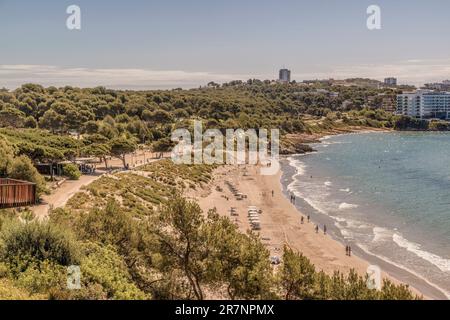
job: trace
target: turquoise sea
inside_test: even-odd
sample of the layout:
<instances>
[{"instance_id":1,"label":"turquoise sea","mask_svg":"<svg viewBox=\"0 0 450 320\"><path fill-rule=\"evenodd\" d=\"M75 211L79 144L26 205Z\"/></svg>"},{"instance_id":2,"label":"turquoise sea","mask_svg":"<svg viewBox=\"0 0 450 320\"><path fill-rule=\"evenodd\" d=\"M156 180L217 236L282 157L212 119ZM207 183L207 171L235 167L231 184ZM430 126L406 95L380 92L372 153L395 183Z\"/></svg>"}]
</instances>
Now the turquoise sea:
<instances>
[{"instance_id":1,"label":"turquoise sea","mask_svg":"<svg viewBox=\"0 0 450 320\"><path fill-rule=\"evenodd\" d=\"M298 199L297 205L301 211L312 215L313 219L331 227L333 236L343 242L351 245L365 254L402 269L421 279L450 298L450 133L403 133L381 132L340 135L324 138L322 143L313 145L317 152L309 154L289 157L283 167L283 183L287 192L296 194Z\"/></svg>"}]
</instances>

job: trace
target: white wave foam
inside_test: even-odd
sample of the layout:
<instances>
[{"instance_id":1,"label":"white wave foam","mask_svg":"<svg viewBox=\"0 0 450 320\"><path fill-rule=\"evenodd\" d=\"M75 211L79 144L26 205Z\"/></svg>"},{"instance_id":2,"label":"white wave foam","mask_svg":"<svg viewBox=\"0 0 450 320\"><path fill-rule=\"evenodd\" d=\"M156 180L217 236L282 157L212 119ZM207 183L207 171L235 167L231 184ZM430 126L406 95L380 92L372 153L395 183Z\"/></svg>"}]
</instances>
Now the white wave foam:
<instances>
[{"instance_id":1,"label":"white wave foam","mask_svg":"<svg viewBox=\"0 0 450 320\"><path fill-rule=\"evenodd\" d=\"M446 296L449 300L450 298L450 292L440 287L434 283L430 281L415 271L405 266L395 262L388 258L384 256L379 254L375 254L369 250L366 246L358 243L357 246L361 249L366 253L372 256L374 256L390 264L406 271L410 273L418 278L423 280L424 281L428 284L436 289Z\"/></svg>"},{"instance_id":2,"label":"white wave foam","mask_svg":"<svg viewBox=\"0 0 450 320\"><path fill-rule=\"evenodd\" d=\"M387 239L392 239L392 232L391 232L387 229L379 227L374 227L373 230L374 236L372 242L376 242Z\"/></svg>"},{"instance_id":3,"label":"white wave foam","mask_svg":"<svg viewBox=\"0 0 450 320\"><path fill-rule=\"evenodd\" d=\"M368 224L364 222L353 219L346 219L346 224L347 222L348 227L358 229L372 229L373 227L373 225Z\"/></svg>"},{"instance_id":4,"label":"white wave foam","mask_svg":"<svg viewBox=\"0 0 450 320\"><path fill-rule=\"evenodd\" d=\"M323 136L323 137L318 140L320 141L325 141L333 137L333 135L326 135L328 136Z\"/></svg>"},{"instance_id":5,"label":"white wave foam","mask_svg":"<svg viewBox=\"0 0 450 320\"><path fill-rule=\"evenodd\" d=\"M313 208L317 211L323 214L328 216L328 214L327 212L320 204L313 200L312 199L303 197L303 200L307 203Z\"/></svg>"},{"instance_id":6,"label":"white wave foam","mask_svg":"<svg viewBox=\"0 0 450 320\"><path fill-rule=\"evenodd\" d=\"M346 219L341 217L332 217L333 219L339 222L346 222Z\"/></svg>"},{"instance_id":7,"label":"white wave foam","mask_svg":"<svg viewBox=\"0 0 450 320\"><path fill-rule=\"evenodd\" d=\"M300 176L305 174L306 166L304 163L299 160L292 157L288 157L287 160L289 161L289 165L295 169L296 169L297 173L297 175L301 175Z\"/></svg>"},{"instance_id":8,"label":"white wave foam","mask_svg":"<svg viewBox=\"0 0 450 320\"><path fill-rule=\"evenodd\" d=\"M340 209L338 210L344 210L353 209L358 207L359 206L355 204L351 204L343 202L343 203L340 204L338 208Z\"/></svg>"},{"instance_id":9,"label":"white wave foam","mask_svg":"<svg viewBox=\"0 0 450 320\"><path fill-rule=\"evenodd\" d=\"M324 185L328 187L332 186L332 182L328 181L326 181L325 183L324 181Z\"/></svg>"},{"instance_id":10,"label":"white wave foam","mask_svg":"<svg viewBox=\"0 0 450 320\"><path fill-rule=\"evenodd\" d=\"M421 249L421 245L416 243L411 242L406 239L398 234L393 234L393 241L399 246L413 253L419 257L429 262L437 267L444 272L450 272L450 259L446 259L434 254Z\"/></svg>"},{"instance_id":11,"label":"white wave foam","mask_svg":"<svg viewBox=\"0 0 450 320\"><path fill-rule=\"evenodd\" d=\"M343 189L339 189L339 191L344 192L350 193L351 189L350 191L350 188L347 188Z\"/></svg>"},{"instance_id":12,"label":"white wave foam","mask_svg":"<svg viewBox=\"0 0 450 320\"><path fill-rule=\"evenodd\" d=\"M336 227L338 227L340 232L346 241L347 240L354 240L354 236L352 232L351 232L347 229L343 228L339 228L340 227L336 224L335 223Z\"/></svg>"}]
</instances>

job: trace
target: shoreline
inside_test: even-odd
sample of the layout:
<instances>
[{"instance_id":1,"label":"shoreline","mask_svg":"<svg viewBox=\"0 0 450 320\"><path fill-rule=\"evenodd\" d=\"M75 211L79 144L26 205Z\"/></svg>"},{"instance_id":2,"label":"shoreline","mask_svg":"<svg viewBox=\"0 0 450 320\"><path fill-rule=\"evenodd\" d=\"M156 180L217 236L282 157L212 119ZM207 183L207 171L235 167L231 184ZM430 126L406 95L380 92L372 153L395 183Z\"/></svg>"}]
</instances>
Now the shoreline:
<instances>
[{"instance_id":1,"label":"shoreline","mask_svg":"<svg viewBox=\"0 0 450 320\"><path fill-rule=\"evenodd\" d=\"M379 266L389 274L389 278L395 282L407 284L417 293L418 292L423 295L425 299L439 299L449 300L450 298L446 290L441 288L436 284L404 266L398 264L383 256L378 256L369 252L355 243L354 253L363 259ZM313 139L303 142L308 145L319 144L335 136L371 133L380 133L409 132L407 131L397 131L392 129L380 128L375 128L358 127L340 132L333 131L316 135ZM340 231L334 225L332 220L323 215L312 214L320 222L326 221L330 229ZM288 162L287 166L295 170L289 163L288 158L294 156L303 156L320 152L315 150L313 151L300 154L283 155L283 159ZM292 180L285 186L280 178L282 191L287 199L289 193L288 189L289 183L292 183L294 172L290 179ZM345 240L340 237L335 232L330 234L334 239L345 246ZM297 207L299 214L303 214L300 208ZM418 131L409 131L413 133ZM281 169L283 177L284 172Z\"/></svg>"},{"instance_id":2,"label":"shoreline","mask_svg":"<svg viewBox=\"0 0 450 320\"><path fill-rule=\"evenodd\" d=\"M336 270L347 274L351 269L355 269L359 274L364 276L370 263L361 255L358 249L351 257L346 255L345 246L338 240L328 234L324 235L322 230L317 234L314 229L315 225L312 221L308 223L305 215L294 205L289 202L284 193L281 179L282 175L281 169L275 176L260 176L258 167L250 165L240 166L223 166L216 169L209 190L205 189L200 192L193 193L189 196L197 201L204 212L215 208L220 215L227 216L236 224L243 233L251 228L247 219L247 206L255 206L263 211L260 217L261 225L260 238L270 252L271 256L281 257L284 244L304 254L315 266L316 270L322 270L330 275ZM432 287L427 288L427 284L414 283L414 285L409 281L402 281L391 275L392 270L386 268L382 273L382 278L388 279L397 284L402 283L408 284L410 288L414 293L427 299L440 299L436 289ZM230 182L238 191L248 196L242 200L236 200L225 182ZM230 216L230 207L236 208L237 216ZM304 224L301 224L300 217L304 215Z\"/></svg>"},{"instance_id":3,"label":"shoreline","mask_svg":"<svg viewBox=\"0 0 450 320\"><path fill-rule=\"evenodd\" d=\"M408 284L416 293L418 292L423 295L425 299L443 299L448 300L448 297L444 290L437 285L411 270L394 262L383 256L379 256L367 251L357 243L352 244L352 252L357 256L366 261L367 263L379 266L383 270L390 280L394 282ZM321 225L326 224L330 230L329 234L331 238L340 243L344 246L346 242L340 235L340 229L333 225L335 221L331 218L316 211L310 214L313 221ZM290 165L286 159L287 164L282 166L286 170L282 172L281 187L286 198L288 198L289 192L288 188L292 180L293 175L295 175L295 168ZM299 205L296 207L299 214L304 214ZM300 199L310 205L307 201L302 198ZM285 179L289 176L289 180ZM292 172L287 171L292 169ZM303 154L299 156L304 156Z\"/></svg>"},{"instance_id":4,"label":"shoreline","mask_svg":"<svg viewBox=\"0 0 450 320\"><path fill-rule=\"evenodd\" d=\"M259 176L258 167L250 165L242 165L240 166L226 166L220 167L214 171L214 178L210 185L211 190L203 190L202 194L195 193L190 196L197 201L204 212L210 209L216 208L219 214L227 216L238 225L240 230L244 233L251 228L247 220L247 207L252 205L262 209L260 237L270 252L271 256L281 256L281 251L284 244L304 254L315 265L316 269L331 274L337 270L347 274L353 268L361 275L365 276L368 266L374 264L379 266L382 270L382 278L388 279L397 284L401 283L409 285L410 289L417 295L427 299L448 299L444 292L436 285L403 267L371 254L358 247L353 248L351 258L346 255L344 241L331 232L324 236L322 229L318 234L314 231L315 222L320 224L320 220L312 216L311 223L307 223L306 215L296 206L290 203L282 179L285 173L282 169L274 176ZM379 129L371 130L365 129L342 132L330 132L315 137L311 141L302 143L319 143L328 137L343 134L353 134L375 132L392 132L392 130ZM224 181L232 183L239 191L247 195L246 199L236 200ZM230 207L237 208L238 217L230 217ZM302 215L304 219L304 225L299 221ZM326 224L333 229L333 224ZM274 190L274 195L270 194Z\"/></svg>"},{"instance_id":5,"label":"shoreline","mask_svg":"<svg viewBox=\"0 0 450 320\"><path fill-rule=\"evenodd\" d=\"M381 128L367 127L353 126L355 127L338 128L332 129L328 131L323 131L319 133L309 133L291 134L287 134L286 137L296 143L309 145L310 144L320 143L320 142L328 137L340 135L351 134L367 133L378 132L397 132L393 129L389 128ZM294 154L287 154L288 156Z\"/></svg>"}]
</instances>

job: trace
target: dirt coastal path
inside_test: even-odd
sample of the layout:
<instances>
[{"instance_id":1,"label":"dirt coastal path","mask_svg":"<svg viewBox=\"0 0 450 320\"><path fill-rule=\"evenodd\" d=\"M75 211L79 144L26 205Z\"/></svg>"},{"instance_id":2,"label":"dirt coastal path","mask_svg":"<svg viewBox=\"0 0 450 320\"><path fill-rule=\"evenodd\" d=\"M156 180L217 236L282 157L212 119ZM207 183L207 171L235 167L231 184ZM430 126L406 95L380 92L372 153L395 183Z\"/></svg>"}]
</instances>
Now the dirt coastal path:
<instances>
[{"instance_id":1,"label":"dirt coastal path","mask_svg":"<svg viewBox=\"0 0 450 320\"><path fill-rule=\"evenodd\" d=\"M61 186L54 190L51 194L42 196L42 202L40 205L34 206L31 209L32 211L38 219L42 219L48 216L50 209L63 207L72 196L76 193L84 186L88 185L94 181L102 176L103 172L99 172L95 175L85 175L81 176L79 180L73 181L66 180Z\"/></svg>"},{"instance_id":2,"label":"dirt coastal path","mask_svg":"<svg viewBox=\"0 0 450 320\"><path fill-rule=\"evenodd\" d=\"M39 220L44 219L48 216L50 209L54 209L64 207L69 199L75 194L80 191L83 186L86 186L98 179L107 172L104 167L103 163L99 166L97 166L96 174L92 175L82 175L79 180L74 181L68 180L64 182L57 188L51 192L51 194L42 196L42 203L38 205L31 207L31 210ZM137 152L139 153L131 154L126 156L126 162L130 164L130 167L135 168L153 162L160 160L161 159L155 158L155 153L147 152ZM119 159L113 159L108 161L108 166L116 168L121 168L123 162ZM170 156L164 153L163 158Z\"/></svg>"}]
</instances>

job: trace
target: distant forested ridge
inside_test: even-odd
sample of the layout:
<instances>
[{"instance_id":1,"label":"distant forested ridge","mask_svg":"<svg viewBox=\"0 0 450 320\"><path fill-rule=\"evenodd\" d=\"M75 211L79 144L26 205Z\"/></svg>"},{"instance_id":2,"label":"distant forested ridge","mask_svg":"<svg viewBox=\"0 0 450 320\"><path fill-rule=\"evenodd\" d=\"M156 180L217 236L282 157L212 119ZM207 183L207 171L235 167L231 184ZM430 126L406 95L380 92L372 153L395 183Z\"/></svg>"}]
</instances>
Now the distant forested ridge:
<instances>
[{"instance_id":1,"label":"distant forested ridge","mask_svg":"<svg viewBox=\"0 0 450 320\"><path fill-rule=\"evenodd\" d=\"M66 86L62 88L50 87L46 88L35 84L26 84L14 91L0 90L0 126L5 127L46 129L53 133L99 134L110 139L120 135L129 135L135 137L139 143L147 143L166 138L174 127L191 126L190 119L203 119L205 128L280 128L283 133L306 133L320 129L320 125L323 120L348 124L379 127L393 127L393 115L382 110L382 99L392 99L398 91L388 88L382 89L360 86L337 86L324 83L282 85L258 80L250 80L246 82L236 81L220 85L212 83L203 88L187 90L125 91L107 89L103 87L83 89Z\"/></svg>"}]
</instances>

